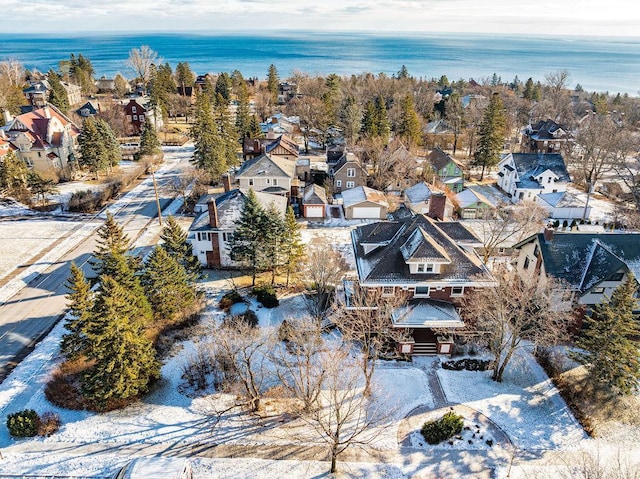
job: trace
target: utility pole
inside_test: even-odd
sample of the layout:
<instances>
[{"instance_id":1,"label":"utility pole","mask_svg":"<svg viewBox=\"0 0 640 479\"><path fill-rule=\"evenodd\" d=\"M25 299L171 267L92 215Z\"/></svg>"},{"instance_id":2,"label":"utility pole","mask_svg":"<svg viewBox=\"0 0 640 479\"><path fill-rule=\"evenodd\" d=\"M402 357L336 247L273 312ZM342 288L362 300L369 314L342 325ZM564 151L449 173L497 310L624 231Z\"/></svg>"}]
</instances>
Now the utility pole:
<instances>
[{"instance_id":1,"label":"utility pole","mask_svg":"<svg viewBox=\"0 0 640 479\"><path fill-rule=\"evenodd\" d=\"M155 176L155 165L151 164L150 168L152 176L152 180L153 184L157 207L158 215L159 225L162 226L162 215L157 186Z\"/></svg>"}]
</instances>

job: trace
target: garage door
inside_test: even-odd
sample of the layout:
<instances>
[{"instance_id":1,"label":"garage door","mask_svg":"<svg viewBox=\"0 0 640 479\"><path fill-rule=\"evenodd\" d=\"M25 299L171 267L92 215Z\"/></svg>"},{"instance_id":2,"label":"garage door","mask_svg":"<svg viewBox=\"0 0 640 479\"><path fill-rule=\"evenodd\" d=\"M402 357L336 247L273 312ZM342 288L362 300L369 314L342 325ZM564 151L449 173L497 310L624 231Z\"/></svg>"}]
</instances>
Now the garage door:
<instances>
[{"instance_id":1,"label":"garage door","mask_svg":"<svg viewBox=\"0 0 640 479\"><path fill-rule=\"evenodd\" d=\"M322 206L306 206L305 209L305 214L307 218L320 218L324 217L324 207Z\"/></svg>"},{"instance_id":2,"label":"garage door","mask_svg":"<svg viewBox=\"0 0 640 479\"><path fill-rule=\"evenodd\" d=\"M352 217L355 219L375 219L380 217L380 207L354 207L352 211L353 211Z\"/></svg>"}]
</instances>

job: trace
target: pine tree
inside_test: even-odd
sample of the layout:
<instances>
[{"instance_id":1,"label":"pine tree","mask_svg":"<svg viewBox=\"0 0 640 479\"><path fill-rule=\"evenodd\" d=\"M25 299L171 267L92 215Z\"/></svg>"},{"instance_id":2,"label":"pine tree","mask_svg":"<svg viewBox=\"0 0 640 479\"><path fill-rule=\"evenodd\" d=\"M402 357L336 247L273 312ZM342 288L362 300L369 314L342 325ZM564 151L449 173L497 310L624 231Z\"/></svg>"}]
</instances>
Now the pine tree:
<instances>
[{"instance_id":1,"label":"pine tree","mask_svg":"<svg viewBox=\"0 0 640 479\"><path fill-rule=\"evenodd\" d=\"M366 104L362 119L362 128L361 130L362 134L370 138L375 138L379 136L378 125L376 118L376 111L374 102L370 99Z\"/></svg>"},{"instance_id":2,"label":"pine tree","mask_svg":"<svg viewBox=\"0 0 640 479\"><path fill-rule=\"evenodd\" d=\"M226 157L227 153L220 136L219 127L216 123L211 103L207 94L203 92L197 94L196 105L196 115L195 122L189 133L194 141L195 148L192 161L197 168L207 171L213 179L218 180L227 169Z\"/></svg>"},{"instance_id":3,"label":"pine tree","mask_svg":"<svg viewBox=\"0 0 640 479\"><path fill-rule=\"evenodd\" d=\"M482 180L486 169L489 169L497 164L500 160L500 154L504 145L506 133L506 121L503 103L498 93L494 93L484 111L482 120L480 124L478 134L479 138L473 162L473 166L482 168L480 180Z\"/></svg>"},{"instance_id":4,"label":"pine tree","mask_svg":"<svg viewBox=\"0 0 640 479\"><path fill-rule=\"evenodd\" d=\"M271 203L262 217L263 221L261 228L263 234L262 239L263 246L262 249L262 254L264 258L264 269L271 272L271 284L275 284L275 277L277 269L280 265L282 260L282 244L286 228L284 220L274 203Z\"/></svg>"},{"instance_id":5,"label":"pine tree","mask_svg":"<svg viewBox=\"0 0 640 479\"><path fill-rule=\"evenodd\" d=\"M229 105L231 98L232 80L228 73L224 72L218 76L216 81L215 88L215 94L220 96L225 105Z\"/></svg>"},{"instance_id":6,"label":"pine tree","mask_svg":"<svg viewBox=\"0 0 640 479\"><path fill-rule=\"evenodd\" d=\"M286 273L286 285L289 286L290 276L296 271L300 270L300 262L304 254L304 245L301 239L300 226L296 220L294 212L291 206L289 206L285 216L283 237L281 247L282 265Z\"/></svg>"},{"instance_id":7,"label":"pine tree","mask_svg":"<svg viewBox=\"0 0 640 479\"><path fill-rule=\"evenodd\" d=\"M156 131L148 117L146 116L140 139L140 148L136 158L152 157L162 153L161 144L158 138Z\"/></svg>"},{"instance_id":8,"label":"pine tree","mask_svg":"<svg viewBox=\"0 0 640 479\"><path fill-rule=\"evenodd\" d=\"M406 95L401 101L401 106L400 121L397 132L399 136L405 143L409 147L420 144L422 135L420 121L417 113L416 113L412 96Z\"/></svg>"},{"instance_id":9,"label":"pine tree","mask_svg":"<svg viewBox=\"0 0 640 479\"><path fill-rule=\"evenodd\" d=\"M377 96L375 103L375 115L378 133L378 137L381 138L384 144L388 143L390 136L391 131L391 127L387 112L386 106L383 97Z\"/></svg>"},{"instance_id":10,"label":"pine tree","mask_svg":"<svg viewBox=\"0 0 640 479\"><path fill-rule=\"evenodd\" d=\"M164 321L172 321L180 313L193 304L196 298L195 290L190 284L189 276L185 269L176 258L172 256L162 247L156 246L146 262L141 282L154 313L156 319Z\"/></svg>"},{"instance_id":11,"label":"pine tree","mask_svg":"<svg viewBox=\"0 0 640 479\"><path fill-rule=\"evenodd\" d=\"M236 129L240 138L244 137L251 134L251 120L248 88L246 83L240 72L236 70L232 76L233 86L238 104L236 115L235 124Z\"/></svg>"},{"instance_id":12,"label":"pine tree","mask_svg":"<svg viewBox=\"0 0 640 479\"><path fill-rule=\"evenodd\" d=\"M92 316L93 300L90 283L86 278L81 268L72 262L70 268L70 275L67 279L66 287L70 291L66 297L69 302L69 312L71 316L65 324L65 329L69 332L63 335L60 348L62 354L68 359L73 359L86 352L88 347L88 344L85 332Z\"/></svg>"},{"instance_id":13,"label":"pine tree","mask_svg":"<svg viewBox=\"0 0 640 479\"><path fill-rule=\"evenodd\" d=\"M534 99L534 83L531 77L529 77L525 83L525 85L523 93L523 98L530 101Z\"/></svg>"},{"instance_id":14,"label":"pine tree","mask_svg":"<svg viewBox=\"0 0 640 479\"><path fill-rule=\"evenodd\" d=\"M170 100L176 91L176 85L171 67L168 63L166 63L153 70L150 85L150 102L152 106L156 107L156 111L159 111L162 115L163 119L167 119L169 110Z\"/></svg>"},{"instance_id":15,"label":"pine tree","mask_svg":"<svg viewBox=\"0 0 640 479\"><path fill-rule=\"evenodd\" d=\"M113 276L116 270L114 257L123 256L123 258L128 250L130 241L123 229L117 222L111 213L108 211L105 222L97 231L98 236L97 245L93 255L95 260L91 261L92 266L97 275L108 275Z\"/></svg>"},{"instance_id":16,"label":"pine tree","mask_svg":"<svg viewBox=\"0 0 640 479\"><path fill-rule=\"evenodd\" d=\"M100 139L105 148L106 156L105 162L108 166L113 167L119 164L122 159L122 155L119 143L115 134L107 122L101 118L97 118L95 121L96 128Z\"/></svg>"},{"instance_id":17,"label":"pine tree","mask_svg":"<svg viewBox=\"0 0 640 479\"><path fill-rule=\"evenodd\" d=\"M243 206L236 228L231 239L230 246L231 259L242 262L251 270L252 276L252 285L255 285L256 276L258 271L262 269L264 265L263 254L263 248L265 217L265 211L260 205L255 194L250 188L244 200Z\"/></svg>"},{"instance_id":18,"label":"pine tree","mask_svg":"<svg viewBox=\"0 0 640 479\"><path fill-rule=\"evenodd\" d=\"M274 64L270 64L268 71L267 84L267 88L271 95L271 100L273 104L277 104L278 96L279 82L279 78L277 69Z\"/></svg>"},{"instance_id":19,"label":"pine tree","mask_svg":"<svg viewBox=\"0 0 640 479\"><path fill-rule=\"evenodd\" d=\"M105 170L109 165L109 160L110 156L101 135L96 122L93 118L88 118L84 121L81 133L79 137L79 149L80 157L79 161L80 165L88 169L90 172L95 173L97 180L99 175L98 171Z\"/></svg>"},{"instance_id":20,"label":"pine tree","mask_svg":"<svg viewBox=\"0 0 640 479\"><path fill-rule=\"evenodd\" d=\"M62 81L59 75L52 70L49 70L47 76L51 89L49 95L49 102L58 108L62 113L66 114L69 109L68 97L65 89L61 82Z\"/></svg>"},{"instance_id":21,"label":"pine tree","mask_svg":"<svg viewBox=\"0 0 640 479\"><path fill-rule=\"evenodd\" d=\"M187 234L182 228L173 216L169 216L166 220L165 224L160 236L163 241L161 246L183 266L189 275L191 284L195 282L202 277L202 266L197 258L192 251L192 245L187 239Z\"/></svg>"},{"instance_id":22,"label":"pine tree","mask_svg":"<svg viewBox=\"0 0 640 479\"><path fill-rule=\"evenodd\" d=\"M175 71L176 82L181 88L192 87L195 81L195 76L187 62L181 62L177 64Z\"/></svg>"},{"instance_id":23,"label":"pine tree","mask_svg":"<svg viewBox=\"0 0 640 479\"><path fill-rule=\"evenodd\" d=\"M238 158L237 153L239 136L229 111L228 104L220 94L216 95L216 104L214 110L214 119L218 128L218 139L219 143L218 154L218 161L223 169L222 173L226 172L230 166L235 166L238 162Z\"/></svg>"},{"instance_id":24,"label":"pine tree","mask_svg":"<svg viewBox=\"0 0 640 479\"><path fill-rule=\"evenodd\" d=\"M26 188L28 180L28 175L29 171L25 163L10 149L9 151L0 162L0 191L10 196L19 196L20 190Z\"/></svg>"},{"instance_id":25,"label":"pine tree","mask_svg":"<svg viewBox=\"0 0 640 479\"><path fill-rule=\"evenodd\" d=\"M628 273L626 281L613 292L609 301L604 301L594 307L593 315L585 317L583 330L581 335L577 340L575 345L583 351L573 353L572 358L585 365L588 369L592 378L619 394L629 395L637 391L640 378L640 362L638 354L638 346L636 341L640 334L640 329L633 311L637 308L637 300L635 296L637 288L636 281L632 274Z\"/></svg>"},{"instance_id":26,"label":"pine tree","mask_svg":"<svg viewBox=\"0 0 640 479\"><path fill-rule=\"evenodd\" d=\"M93 309L94 320L86 331L87 339L91 345L87 352L88 359L93 360L93 366L81 377L81 390L84 396L93 401L98 409L106 409L111 400L123 400L138 397L148 391L151 383L160 376L160 368L151 342L146 338L140 322L136 317L137 312L130 302L126 289L110 276L102 276L100 290Z\"/></svg>"},{"instance_id":27,"label":"pine tree","mask_svg":"<svg viewBox=\"0 0 640 479\"><path fill-rule=\"evenodd\" d=\"M253 114L250 119L249 128L249 138L256 139L263 138L264 134L262 131L257 115Z\"/></svg>"}]
</instances>

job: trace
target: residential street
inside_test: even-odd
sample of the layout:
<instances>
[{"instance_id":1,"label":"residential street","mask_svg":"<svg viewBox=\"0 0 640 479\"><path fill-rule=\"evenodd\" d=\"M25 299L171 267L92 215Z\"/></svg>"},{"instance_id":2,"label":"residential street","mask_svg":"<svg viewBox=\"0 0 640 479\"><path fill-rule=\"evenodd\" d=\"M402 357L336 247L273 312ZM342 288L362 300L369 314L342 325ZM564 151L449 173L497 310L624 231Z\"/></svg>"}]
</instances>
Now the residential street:
<instances>
[{"instance_id":1,"label":"residential street","mask_svg":"<svg viewBox=\"0 0 640 479\"><path fill-rule=\"evenodd\" d=\"M67 251L60 247L61 256L42 272L28 275L25 281L28 285L0 305L0 380L4 380L10 371L31 348L37 342L47 333L64 314L66 307L65 296L67 292L65 282L69 274L69 266L72 261L81 266L88 276L92 275L91 267L88 261L96 243L95 231L103 223L104 212L92 219L90 229L71 233L79 241ZM114 215L132 241L139 237L152 222L157 221L157 209L152 181L147 179L108 208ZM162 210L172 201L173 196L168 185L173 177L183 174L188 164L192 148L166 148L165 153L165 161L156 174Z\"/></svg>"}]
</instances>

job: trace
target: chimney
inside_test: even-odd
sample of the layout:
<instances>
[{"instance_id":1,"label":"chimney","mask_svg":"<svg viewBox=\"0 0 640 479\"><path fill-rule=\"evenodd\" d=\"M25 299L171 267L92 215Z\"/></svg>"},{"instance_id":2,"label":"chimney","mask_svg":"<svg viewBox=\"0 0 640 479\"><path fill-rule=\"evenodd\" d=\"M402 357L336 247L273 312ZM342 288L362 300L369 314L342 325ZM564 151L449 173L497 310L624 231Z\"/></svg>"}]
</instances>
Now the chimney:
<instances>
[{"instance_id":1,"label":"chimney","mask_svg":"<svg viewBox=\"0 0 640 479\"><path fill-rule=\"evenodd\" d=\"M222 175L222 179L223 187L225 192L229 192L231 189L231 179L229 174L224 174Z\"/></svg>"},{"instance_id":2,"label":"chimney","mask_svg":"<svg viewBox=\"0 0 640 479\"><path fill-rule=\"evenodd\" d=\"M51 114L49 106L44 106L43 109L43 113L45 117L45 118L49 119L51 118Z\"/></svg>"},{"instance_id":3,"label":"chimney","mask_svg":"<svg viewBox=\"0 0 640 479\"><path fill-rule=\"evenodd\" d=\"M545 242L549 242L553 239L554 231L552 228L546 227L545 226L543 233L543 235Z\"/></svg>"},{"instance_id":4,"label":"chimney","mask_svg":"<svg viewBox=\"0 0 640 479\"><path fill-rule=\"evenodd\" d=\"M276 139L275 138L275 133L273 128L269 128L267 132L266 138L270 140Z\"/></svg>"},{"instance_id":5,"label":"chimney","mask_svg":"<svg viewBox=\"0 0 640 479\"><path fill-rule=\"evenodd\" d=\"M209 218L209 224L211 228L217 228L218 226L218 214L216 205L215 200L214 198L210 198L207 203Z\"/></svg>"},{"instance_id":6,"label":"chimney","mask_svg":"<svg viewBox=\"0 0 640 479\"><path fill-rule=\"evenodd\" d=\"M440 220L443 220L445 215L447 196L443 193L435 193L431 195L429 202L429 210L427 215L432 218Z\"/></svg>"},{"instance_id":7,"label":"chimney","mask_svg":"<svg viewBox=\"0 0 640 479\"><path fill-rule=\"evenodd\" d=\"M7 110L3 110L3 116L5 125L12 121L13 117L11 113Z\"/></svg>"}]
</instances>

